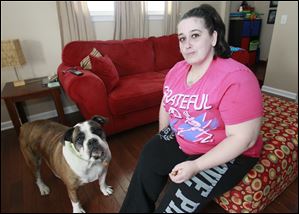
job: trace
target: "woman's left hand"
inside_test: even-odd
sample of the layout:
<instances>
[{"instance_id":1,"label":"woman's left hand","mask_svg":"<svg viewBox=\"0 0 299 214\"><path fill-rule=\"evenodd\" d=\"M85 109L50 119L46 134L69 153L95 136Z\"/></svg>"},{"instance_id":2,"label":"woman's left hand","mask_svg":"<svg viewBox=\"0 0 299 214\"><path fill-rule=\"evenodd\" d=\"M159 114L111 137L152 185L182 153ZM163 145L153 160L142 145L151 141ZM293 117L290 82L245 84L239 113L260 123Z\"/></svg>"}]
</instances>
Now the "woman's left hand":
<instances>
[{"instance_id":1,"label":"woman's left hand","mask_svg":"<svg viewBox=\"0 0 299 214\"><path fill-rule=\"evenodd\" d=\"M181 183L189 179L194 175L198 173L197 170L196 165L194 161L186 161L176 165L169 174L170 179L174 182L177 183Z\"/></svg>"}]
</instances>

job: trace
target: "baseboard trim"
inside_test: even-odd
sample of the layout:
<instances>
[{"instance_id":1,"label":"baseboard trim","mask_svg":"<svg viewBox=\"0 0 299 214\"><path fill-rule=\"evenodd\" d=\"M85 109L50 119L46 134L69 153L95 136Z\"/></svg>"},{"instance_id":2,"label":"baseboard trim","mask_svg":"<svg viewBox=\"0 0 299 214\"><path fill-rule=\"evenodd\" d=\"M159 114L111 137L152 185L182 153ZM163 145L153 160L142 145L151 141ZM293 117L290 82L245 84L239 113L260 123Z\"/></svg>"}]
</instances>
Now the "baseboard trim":
<instances>
[{"instance_id":1,"label":"baseboard trim","mask_svg":"<svg viewBox=\"0 0 299 214\"><path fill-rule=\"evenodd\" d=\"M47 119L55 117L59 116L58 115L56 110L52 110L54 111L50 111L42 113L36 114L29 116L28 117L28 121L32 121L42 119ZM68 114L79 111L76 105L72 105L64 108L64 113L67 114ZM13 128L13 126L12 121L7 121L5 122L1 122L1 131L7 130L8 129Z\"/></svg>"},{"instance_id":2,"label":"baseboard trim","mask_svg":"<svg viewBox=\"0 0 299 214\"><path fill-rule=\"evenodd\" d=\"M261 90L264 92L266 92L276 95L284 97L295 100L296 102L297 98L297 94L295 93L284 90L278 89L263 85Z\"/></svg>"}]
</instances>

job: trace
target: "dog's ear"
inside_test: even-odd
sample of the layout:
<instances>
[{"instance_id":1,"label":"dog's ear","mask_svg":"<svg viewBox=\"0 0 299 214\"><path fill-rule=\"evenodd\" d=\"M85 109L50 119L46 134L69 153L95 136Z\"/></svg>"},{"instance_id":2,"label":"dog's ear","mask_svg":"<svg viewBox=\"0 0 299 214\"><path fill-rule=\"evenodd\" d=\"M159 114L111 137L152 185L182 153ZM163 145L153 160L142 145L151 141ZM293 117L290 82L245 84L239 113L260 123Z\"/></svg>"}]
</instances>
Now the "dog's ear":
<instances>
[{"instance_id":1,"label":"dog's ear","mask_svg":"<svg viewBox=\"0 0 299 214\"><path fill-rule=\"evenodd\" d=\"M102 125L108 122L109 121L108 118L101 116L96 115L92 117L91 120L96 122Z\"/></svg>"},{"instance_id":2,"label":"dog's ear","mask_svg":"<svg viewBox=\"0 0 299 214\"><path fill-rule=\"evenodd\" d=\"M74 131L74 127L73 127L69 129L68 129L64 136L63 140L62 141L63 146L65 143L65 141L69 141L72 142L72 136Z\"/></svg>"}]
</instances>

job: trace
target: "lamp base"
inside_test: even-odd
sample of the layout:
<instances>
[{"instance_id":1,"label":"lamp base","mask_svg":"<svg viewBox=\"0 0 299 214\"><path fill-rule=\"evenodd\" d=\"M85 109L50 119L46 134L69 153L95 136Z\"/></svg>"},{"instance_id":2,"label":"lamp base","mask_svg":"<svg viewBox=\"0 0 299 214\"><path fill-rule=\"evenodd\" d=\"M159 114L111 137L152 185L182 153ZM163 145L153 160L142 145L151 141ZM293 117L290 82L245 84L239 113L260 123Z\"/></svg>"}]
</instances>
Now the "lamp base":
<instances>
[{"instance_id":1,"label":"lamp base","mask_svg":"<svg viewBox=\"0 0 299 214\"><path fill-rule=\"evenodd\" d=\"M25 85L25 81L23 80L17 80L19 81L14 81L13 83L14 87L22 86Z\"/></svg>"}]
</instances>

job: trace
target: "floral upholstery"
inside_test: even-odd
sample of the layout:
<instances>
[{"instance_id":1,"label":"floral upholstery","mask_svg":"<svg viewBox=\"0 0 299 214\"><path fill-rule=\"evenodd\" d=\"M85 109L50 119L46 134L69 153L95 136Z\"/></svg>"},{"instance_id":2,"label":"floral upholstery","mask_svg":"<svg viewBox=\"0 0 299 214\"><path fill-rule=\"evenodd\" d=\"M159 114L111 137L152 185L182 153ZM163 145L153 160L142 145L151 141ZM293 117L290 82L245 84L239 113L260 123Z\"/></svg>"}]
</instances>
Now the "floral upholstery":
<instances>
[{"instance_id":1,"label":"floral upholstery","mask_svg":"<svg viewBox=\"0 0 299 214\"><path fill-rule=\"evenodd\" d=\"M260 212L279 195L295 180L298 175L298 104L294 102L275 97L263 93L264 105L264 113L263 124L261 129L261 133L263 137L264 144L261 156L259 161L237 186L214 200L227 211L232 213L251 212Z\"/></svg>"}]
</instances>

